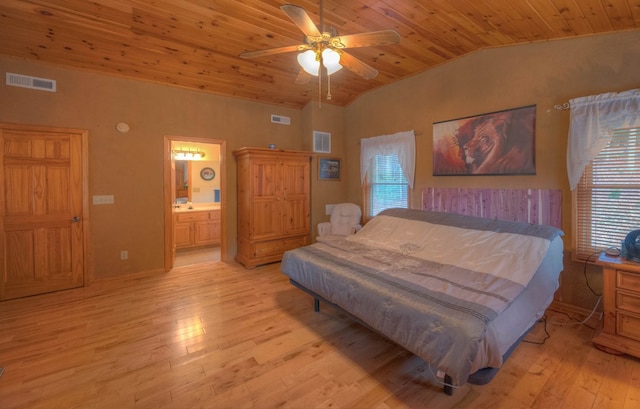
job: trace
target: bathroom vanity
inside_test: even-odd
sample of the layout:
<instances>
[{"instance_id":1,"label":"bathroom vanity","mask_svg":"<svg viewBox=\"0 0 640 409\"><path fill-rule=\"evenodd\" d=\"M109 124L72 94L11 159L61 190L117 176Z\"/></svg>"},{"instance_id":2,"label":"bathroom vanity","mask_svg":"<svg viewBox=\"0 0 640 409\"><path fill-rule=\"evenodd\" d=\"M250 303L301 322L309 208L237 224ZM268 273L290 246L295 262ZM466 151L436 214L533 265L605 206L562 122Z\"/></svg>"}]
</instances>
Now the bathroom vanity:
<instances>
[{"instance_id":1,"label":"bathroom vanity","mask_svg":"<svg viewBox=\"0 0 640 409\"><path fill-rule=\"evenodd\" d=\"M183 205L174 209L174 233L176 250L188 248L215 245L219 245L221 240L221 218L219 205L215 206L200 206L188 208L192 206Z\"/></svg>"}]
</instances>

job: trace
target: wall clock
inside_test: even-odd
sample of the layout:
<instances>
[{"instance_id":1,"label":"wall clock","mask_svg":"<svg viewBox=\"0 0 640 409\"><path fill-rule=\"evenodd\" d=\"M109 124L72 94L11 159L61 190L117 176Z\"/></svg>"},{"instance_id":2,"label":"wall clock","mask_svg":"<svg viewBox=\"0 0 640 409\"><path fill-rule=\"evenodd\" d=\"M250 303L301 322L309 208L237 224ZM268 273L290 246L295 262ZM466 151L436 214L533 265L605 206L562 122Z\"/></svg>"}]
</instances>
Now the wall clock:
<instances>
[{"instance_id":1,"label":"wall clock","mask_svg":"<svg viewBox=\"0 0 640 409\"><path fill-rule=\"evenodd\" d=\"M209 181L215 178L215 171L211 168L209 167L205 167L200 171L200 175L203 180Z\"/></svg>"}]
</instances>

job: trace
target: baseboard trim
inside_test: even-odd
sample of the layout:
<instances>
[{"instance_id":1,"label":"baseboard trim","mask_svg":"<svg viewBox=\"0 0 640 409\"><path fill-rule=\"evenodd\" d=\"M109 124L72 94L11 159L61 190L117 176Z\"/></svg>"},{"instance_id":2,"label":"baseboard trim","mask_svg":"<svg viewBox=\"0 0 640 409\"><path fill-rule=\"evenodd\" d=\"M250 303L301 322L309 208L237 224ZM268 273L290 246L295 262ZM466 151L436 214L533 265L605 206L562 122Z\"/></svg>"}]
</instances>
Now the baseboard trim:
<instances>
[{"instance_id":1,"label":"baseboard trim","mask_svg":"<svg viewBox=\"0 0 640 409\"><path fill-rule=\"evenodd\" d=\"M559 301L553 300L547 309L563 313L568 314L574 318L581 320L585 319L591 314L591 310L581 307ZM598 309L585 324L593 327L597 327L601 325L602 309L600 304Z\"/></svg>"}]
</instances>

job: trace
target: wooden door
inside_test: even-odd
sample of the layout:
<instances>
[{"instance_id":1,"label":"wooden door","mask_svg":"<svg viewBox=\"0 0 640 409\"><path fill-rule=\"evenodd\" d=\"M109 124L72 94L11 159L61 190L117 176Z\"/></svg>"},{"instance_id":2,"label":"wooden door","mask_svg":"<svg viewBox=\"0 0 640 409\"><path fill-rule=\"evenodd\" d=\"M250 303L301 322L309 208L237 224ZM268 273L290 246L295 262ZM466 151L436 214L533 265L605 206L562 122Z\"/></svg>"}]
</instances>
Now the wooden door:
<instances>
[{"instance_id":1,"label":"wooden door","mask_svg":"<svg viewBox=\"0 0 640 409\"><path fill-rule=\"evenodd\" d=\"M196 246L216 244L219 243L219 223L212 221L201 221L195 223L194 239L194 243Z\"/></svg>"},{"instance_id":2,"label":"wooden door","mask_svg":"<svg viewBox=\"0 0 640 409\"><path fill-rule=\"evenodd\" d=\"M174 239L175 243L174 250L183 248L192 247L193 243L191 231L192 231L192 222L186 222L180 223L176 221L174 225Z\"/></svg>"},{"instance_id":3,"label":"wooden door","mask_svg":"<svg viewBox=\"0 0 640 409\"><path fill-rule=\"evenodd\" d=\"M262 240L282 236L282 200L280 186L280 180L282 176L282 162L277 158L257 158L250 162L250 186L251 192L250 196L251 200L248 216L252 219L249 224L251 228L249 235L250 240Z\"/></svg>"},{"instance_id":4,"label":"wooden door","mask_svg":"<svg viewBox=\"0 0 640 409\"><path fill-rule=\"evenodd\" d=\"M290 235L305 234L309 232L310 226L310 164L309 160L291 160L284 162L283 167L282 187L283 209L283 234Z\"/></svg>"},{"instance_id":5,"label":"wooden door","mask_svg":"<svg viewBox=\"0 0 640 409\"><path fill-rule=\"evenodd\" d=\"M22 127L12 128L3 126L0 137L0 157L2 172L0 187L0 251L2 274L0 297L3 300L83 286L85 265L84 254L83 187L85 182L83 155L86 134L66 132L57 130L33 129Z\"/></svg>"}]
</instances>

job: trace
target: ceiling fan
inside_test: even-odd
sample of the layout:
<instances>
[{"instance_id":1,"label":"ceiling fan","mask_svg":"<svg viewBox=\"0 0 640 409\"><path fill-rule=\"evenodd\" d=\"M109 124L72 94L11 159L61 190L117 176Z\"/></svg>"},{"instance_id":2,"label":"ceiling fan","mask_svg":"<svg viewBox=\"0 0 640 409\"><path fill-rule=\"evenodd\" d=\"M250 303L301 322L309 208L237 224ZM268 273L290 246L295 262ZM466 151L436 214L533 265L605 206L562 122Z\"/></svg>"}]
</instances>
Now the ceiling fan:
<instances>
[{"instance_id":1,"label":"ceiling fan","mask_svg":"<svg viewBox=\"0 0 640 409\"><path fill-rule=\"evenodd\" d=\"M299 84L307 83L312 76L320 76L323 69L327 72L327 77L338 70L344 67L366 79L374 79L379 72L374 68L348 53L344 49L353 48L397 44L400 40L399 34L393 30L386 30L339 36L333 28L327 31L320 31L303 8L292 4L285 4L280 7L304 34L304 40L303 44L253 51L241 53L240 57L245 59L298 51L298 61L302 68L295 82ZM324 30L322 11L323 13L322 1L320 1L320 27ZM330 99L330 92L327 98Z\"/></svg>"}]
</instances>

